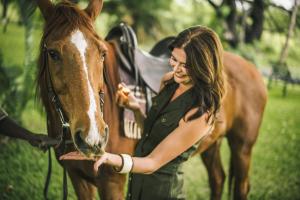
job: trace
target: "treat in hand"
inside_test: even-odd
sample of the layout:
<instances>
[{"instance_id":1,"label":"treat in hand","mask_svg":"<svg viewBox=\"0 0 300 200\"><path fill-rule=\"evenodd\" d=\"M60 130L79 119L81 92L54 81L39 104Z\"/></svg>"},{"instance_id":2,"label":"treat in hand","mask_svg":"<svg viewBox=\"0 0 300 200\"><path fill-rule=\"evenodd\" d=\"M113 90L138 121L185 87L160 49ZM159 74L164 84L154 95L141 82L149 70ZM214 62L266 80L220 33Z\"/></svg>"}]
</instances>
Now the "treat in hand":
<instances>
[{"instance_id":1,"label":"treat in hand","mask_svg":"<svg viewBox=\"0 0 300 200\"><path fill-rule=\"evenodd\" d=\"M136 98L132 93L126 86L124 83L122 83L118 85L118 89L116 93L116 101L119 106L127 108L133 110L139 109L139 104Z\"/></svg>"}]
</instances>

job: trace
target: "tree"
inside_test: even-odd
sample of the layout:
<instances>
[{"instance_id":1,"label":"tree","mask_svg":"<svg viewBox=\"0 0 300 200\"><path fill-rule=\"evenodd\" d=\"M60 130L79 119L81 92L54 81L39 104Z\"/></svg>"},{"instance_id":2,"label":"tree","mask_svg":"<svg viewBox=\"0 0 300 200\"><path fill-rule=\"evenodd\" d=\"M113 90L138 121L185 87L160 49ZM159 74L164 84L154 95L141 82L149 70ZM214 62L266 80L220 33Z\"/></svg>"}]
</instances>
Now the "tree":
<instances>
[{"instance_id":1,"label":"tree","mask_svg":"<svg viewBox=\"0 0 300 200\"><path fill-rule=\"evenodd\" d=\"M276 77L283 79L284 81L283 92L283 96L286 96L287 92L287 84L292 81L292 79L291 74L286 61L288 55L289 43L293 35L295 28L297 24L297 16L300 3L300 0L294 0L294 5L291 12L289 25L288 30L286 34L286 38L280 54L279 59L276 63L273 64L272 68L272 72L269 78L268 86L270 89L273 77L278 78Z\"/></svg>"},{"instance_id":2,"label":"tree","mask_svg":"<svg viewBox=\"0 0 300 200\"><path fill-rule=\"evenodd\" d=\"M263 30L264 17L265 5L263 1L264 0L223 0L218 5L215 1L211 0L207 0L209 4L213 7L217 16L222 22L225 28L224 33L224 38L232 47L236 47L241 42L251 43L255 40L260 40ZM239 4L239 6L236 5Z\"/></svg>"},{"instance_id":3,"label":"tree","mask_svg":"<svg viewBox=\"0 0 300 200\"><path fill-rule=\"evenodd\" d=\"M140 36L146 33L155 37L155 35L153 31L155 27L163 27L161 23L162 19L161 12L163 11L170 10L170 5L173 0L163 0L165 1L158 0L146 1L134 0L130 0L122 1L122 4L118 1L111 0L105 2L104 11L112 15L117 15L117 19L121 19L121 21L124 21L133 27L133 28Z\"/></svg>"}]
</instances>

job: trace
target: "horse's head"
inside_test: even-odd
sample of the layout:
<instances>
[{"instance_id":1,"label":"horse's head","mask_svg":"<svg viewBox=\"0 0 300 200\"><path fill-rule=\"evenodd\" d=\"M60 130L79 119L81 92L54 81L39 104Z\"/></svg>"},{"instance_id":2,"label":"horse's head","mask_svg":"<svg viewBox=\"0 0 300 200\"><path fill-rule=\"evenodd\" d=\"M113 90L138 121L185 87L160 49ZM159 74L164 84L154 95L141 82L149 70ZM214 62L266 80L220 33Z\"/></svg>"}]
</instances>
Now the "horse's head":
<instances>
[{"instance_id":1,"label":"horse's head","mask_svg":"<svg viewBox=\"0 0 300 200\"><path fill-rule=\"evenodd\" d=\"M106 50L104 42L96 33L92 25L96 17L100 13L103 2L100 0L91 0L87 8L82 10L67 1L53 6L50 0L38 0L38 5L45 19L45 26L41 46L40 64L38 78L38 86L44 105L53 109L45 109L54 115L58 118L58 113L53 112L55 108L48 94L52 87L54 92L57 96L63 110L63 114L68 120L73 141L78 150L89 156L101 153L105 148L108 138L108 128L103 119L103 110L101 110L99 93L103 91L104 83L103 77L104 57Z\"/></svg>"}]
</instances>

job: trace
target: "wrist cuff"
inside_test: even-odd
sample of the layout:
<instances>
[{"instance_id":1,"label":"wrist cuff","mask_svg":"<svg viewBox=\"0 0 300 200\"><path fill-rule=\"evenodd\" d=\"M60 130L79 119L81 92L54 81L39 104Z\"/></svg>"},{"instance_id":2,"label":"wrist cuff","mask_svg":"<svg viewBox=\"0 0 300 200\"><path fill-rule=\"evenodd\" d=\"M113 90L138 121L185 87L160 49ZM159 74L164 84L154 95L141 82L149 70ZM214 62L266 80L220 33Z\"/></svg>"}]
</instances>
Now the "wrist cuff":
<instances>
[{"instance_id":1,"label":"wrist cuff","mask_svg":"<svg viewBox=\"0 0 300 200\"><path fill-rule=\"evenodd\" d=\"M133 160L131 156L127 154L119 154L122 160L122 164L119 171L116 172L121 173L128 173L132 170L133 166Z\"/></svg>"}]
</instances>

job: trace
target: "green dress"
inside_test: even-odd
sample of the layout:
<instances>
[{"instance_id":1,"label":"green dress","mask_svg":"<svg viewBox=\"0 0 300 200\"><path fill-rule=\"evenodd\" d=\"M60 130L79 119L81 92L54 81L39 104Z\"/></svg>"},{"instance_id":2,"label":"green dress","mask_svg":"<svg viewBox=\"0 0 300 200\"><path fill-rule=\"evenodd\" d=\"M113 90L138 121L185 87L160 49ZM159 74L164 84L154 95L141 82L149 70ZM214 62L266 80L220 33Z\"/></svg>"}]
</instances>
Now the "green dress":
<instances>
[{"instance_id":1,"label":"green dress","mask_svg":"<svg viewBox=\"0 0 300 200\"><path fill-rule=\"evenodd\" d=\"M147 156L157 145L175 129L178 127L180 121L187 112L196 105L196 98L193 89L189 89L171 102L170 100L179 85L173 81L171 83L167 84L163 90L155 97L153 99L153 104L145 121L144 128L144 133L142 138L137 145L134 156L141 157ZM187 160L190 156L197 148L197 144L196 144L152 174L137 174L133 173L129 175L129 180L127 198L129 200L165 200L186 199L183 190L183 178L182 163Z\"/></svg>"}]
</instances>

